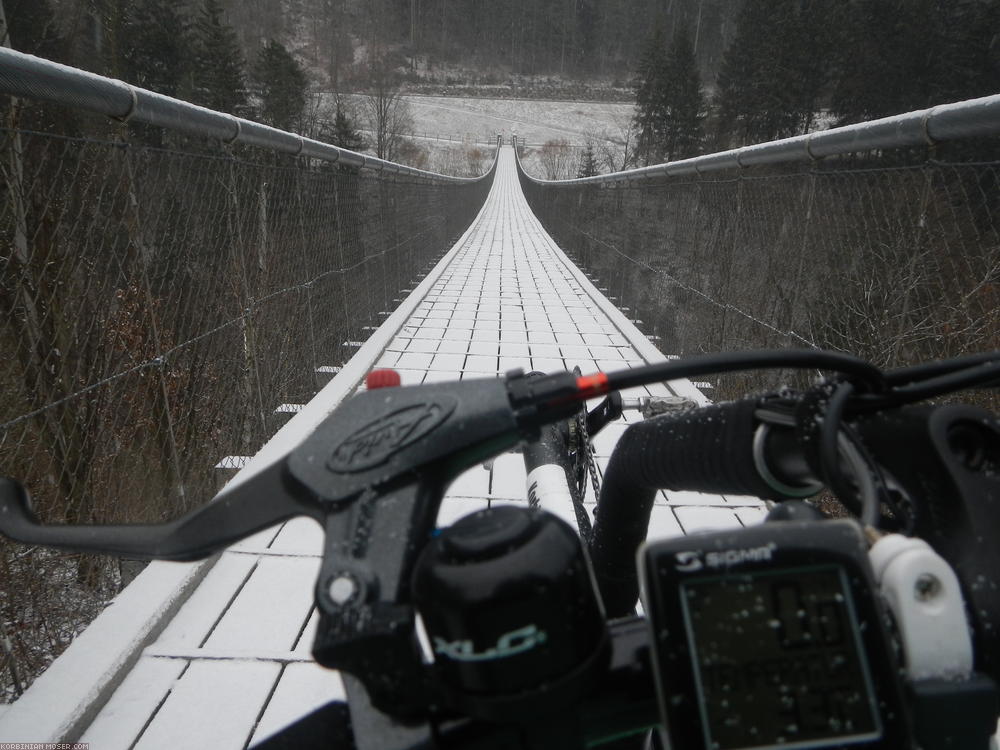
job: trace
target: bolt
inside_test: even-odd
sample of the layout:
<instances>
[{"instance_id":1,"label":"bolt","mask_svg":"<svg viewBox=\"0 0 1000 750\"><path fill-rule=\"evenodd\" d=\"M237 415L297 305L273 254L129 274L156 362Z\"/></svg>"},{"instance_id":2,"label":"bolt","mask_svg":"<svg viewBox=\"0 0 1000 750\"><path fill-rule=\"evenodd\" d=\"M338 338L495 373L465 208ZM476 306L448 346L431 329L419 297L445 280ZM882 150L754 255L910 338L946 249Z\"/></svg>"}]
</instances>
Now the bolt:
<instances>
[{"instance_id":1,"label":"bolt","mask_svg":"<svg viewBox=\"0 0 1000 750\"><path fill-rule=\"evenodd\" d=\"M920 575L915 582L914 589L914 596L919 601L925 602L930 600L939 595L942 589L942 585L939 579L933 575L925 573Z\"/></svg>"},{"instance_id":2,"label":"bolt","mask_svg":"<svg viewBox=\"0 0 1000 750\"><path fill-rule=\"evenodd\" d=\"M328 589L328 594L331 600L336 604L342 606L352 599L358 592L358 586L353 576L347 573L340 573L330 583Z\"/></svg>"}]
</instances>

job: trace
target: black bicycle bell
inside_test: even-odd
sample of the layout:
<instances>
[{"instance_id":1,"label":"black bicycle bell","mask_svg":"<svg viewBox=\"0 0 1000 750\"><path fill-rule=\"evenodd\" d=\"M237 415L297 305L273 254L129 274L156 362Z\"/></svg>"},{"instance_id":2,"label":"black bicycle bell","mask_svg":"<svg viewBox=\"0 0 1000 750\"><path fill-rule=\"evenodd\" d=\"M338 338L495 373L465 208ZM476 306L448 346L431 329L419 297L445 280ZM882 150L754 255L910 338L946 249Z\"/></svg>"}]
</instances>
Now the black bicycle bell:
<instances>
[{"instance_id":1,"label":"black bicycle bell","mask_svg":"<svg viewBox=\"0 0 1000 750\"><path fill-rule=\"evenodd\" d=\"M595 591L592 574L578 537L569 525L548 512L513 506L502 506L468 515L443 531L428 544L417 563L413 580L414 600L424 622L434 652L435 666L442 681L457 692L486 696L510 695L555 681L592 662L606 640L606 624Z\"/></svg>"}]
</instances>

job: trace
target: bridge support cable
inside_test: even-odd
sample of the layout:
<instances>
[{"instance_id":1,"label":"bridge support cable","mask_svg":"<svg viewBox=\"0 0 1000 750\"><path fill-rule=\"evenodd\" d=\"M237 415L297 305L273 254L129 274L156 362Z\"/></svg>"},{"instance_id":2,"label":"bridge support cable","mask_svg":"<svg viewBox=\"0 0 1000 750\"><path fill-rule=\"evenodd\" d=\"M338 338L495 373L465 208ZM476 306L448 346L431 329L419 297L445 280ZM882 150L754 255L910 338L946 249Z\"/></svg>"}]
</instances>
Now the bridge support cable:
<instances>
[{"instance_id":1,"label":"bridge support cable","mask_svg":"<svg viewBox=\"0 0 1000 750\"><path fill-rule=\"evenodd\" d=\"M0 253L0 333L7 356L0 365L0 469L26 483L44 520L72 522L136 522L168 519L210 500L238 460L253 455L288 418L281 405L306 403L357 351L356 344L381 324L477 216L492 183L494 168L480 178L453 178L378 160L6 49L0 49L0 91L6 116L0 134L0 231L9 253ZM0 621L21 623L0 637L10 641L2 664L15 663L20 682L37 674L134 574L133 564L88 557L68 557L0 542L0 570L20 585L2 590ZM16 692L10 669L0 666L0 701Z\"/></svg>"},{"instance_id":2,"label":"bridge support cable","mask_svg":"<svg viewBox=\"0 0 1000 750\"><path fill-rule=\"evenodd\" d=\"M679 354L750 348L815 346L845 350L888 368L995 348L1000 344L1000 297L995 284L1000 270L1000 145L1000 96L992 96L801 136L629 171L574 180L544 181L519 173L530 205L562 248L667 350ZM721 397L784 384L786 374L722 379Z\"/></svg>"},{"instance_id":3,"label":"bridge support cable","mask_svg":"<svg viewBox=\"0 0 1000 750\"><path fill-rule=\"evenodd\" d=\"M975 140L997 131L998 96L869 124L615 175L553 184L518 175L508 150L480 180L458 180L376 160L6 50L0 50L0 91L22 97L0 144L7 199L0 198L0 226L14 252L0 259L7 359L0 367L0 467L25 480L46 520L128 521L171 515L212 498L218 464L253 472L267 455L305 434L376 365L398 368L407 383L499 374L511 367L609 369L656 359L688 352L808 343L844 348L886 366L998 346L1000 244L996 216L1000 171L996 142ZM337 691L336 675L318 674L308 655L312 622L309 585L316 562L317 530L298 521L248 540L197 571L168 581L159 563L148 568L120 601L146 607L150 618L121 641L122 610L113 608L89 630L88 649L75 647L0 720L0 727L49 727L43 740L89 739L111 746L166 747L195 713L218 717L227 695L240 705L217 724L218 741L280 725L282 706ZM6 622L32 612L33 620L11 640L20 665L31 662L31 629L71 630L121 582L120 570L90 559L70 560L3 544L3 565L34 599L6 590L0 606ZM760 507L748 499L667 493L653 514L665 534L754 521ZM456 481L442 509L441 524L485 503L517 501L515 454ZM699 389L684 380L661 391L704 401ZM48 132L56 113L76 128L74 137ZM55 686L80 672L100 676L72 690ZM619 426L602 434L597 457L605 461ZM44 589L45 578L76 581L70 589ZM96 125L82 111L117 118ZM699 383L743 389L747 383ZM51 710L53 694L66 710Z\"/></svg>"},{"instance_id":4,"label":"bridge support cable","mask_svg":"<svg viewBox=\"0 0 1000 750\"><path fill-rule=\"evenodd\" d=\"M665 357L564 255L530 212L520 188L510 148L501 153L492 190L477 218L450 251L406 294L398 308L366 338L317 396L304 405L282 405L293 416L258 453L243 463L237 483L285 452L357 388L372 367L392 367L401 374L404 384L494 376L517 367L547 371L580 367L589 372L661 360ZM307 710L343 693L339 677L316 666L308 655L314 619L310 602L321 542L319 527L307 518L267 531L226 551L166 621L161 633L137 646L129 643L117 658L130 664L119 674L112 693L76 711L88 717L77 737L93 746L155 748L191 744L197 727L198 743L221 747L262 738ZM461 475L448 490L437 520L443 526L474 510L494 505L528 502L527 480L521 455L509 453ZM657 497L651 533L665 537L696 529L752 523L761 517L760 503L754 499L666 492ZM36 736L57 737L50 729L61 712L52 709L53 684L76 668L81 651L73 645L0 722L0 732L28 726ZM704 403L705 397L687 380L638 389L629 397L682 395ZM595 441L597 468L603 471L616 438L639 413L633 411L620 423L609 426ZM85 632L93 640L108 631L104 614ZM576 524L570 500L553 510ZM141 576L125 593L142 590L149 581ZM146 574L175 565L154 562ZM48 720L31 707L49 705ZM595 498L589 486L584 501L592 509Z\"/></svg>"}]
</instances>

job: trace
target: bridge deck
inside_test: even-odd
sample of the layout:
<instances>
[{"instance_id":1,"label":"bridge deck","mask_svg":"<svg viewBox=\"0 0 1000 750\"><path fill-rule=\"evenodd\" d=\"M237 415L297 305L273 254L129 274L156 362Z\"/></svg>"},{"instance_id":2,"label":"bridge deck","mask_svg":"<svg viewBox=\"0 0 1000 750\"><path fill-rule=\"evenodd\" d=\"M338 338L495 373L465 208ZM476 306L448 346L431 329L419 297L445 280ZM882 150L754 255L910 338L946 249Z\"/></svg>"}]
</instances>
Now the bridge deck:
<instances>
[{"instance_id":1,"label":"bridge deck","mask_svg":"<svg viewBox=\"0 0 1000 750\"><path fill-rule=\"evenodd\" d=\"M194 747L242 748L343 692L338 676L312 663L309 650L316 621L311 592L319 563L321 532L315 523L304 518L258 534L199 567L154 562L0 721L0 740L53 741L72 735L100 750ZM397 368L405 384L493 376L515 367L551 371L580 365L584 372L633 366L665 357L566 259L528 208L517 180L513 151L507 147L501 151L496 181L480 216L463 238L312 403L299 411L258 457L258 464L283 451L353 390L371 365ZM764 511L756 499L660 492L649 534L664 536L758 521ZM441 525L489 504L525 502L525 472L519 455L500 455L491 469L473 468L451 485L438 517ZM594 440L602 468L617 438L637 413L630 413ZM684 395L704 403L705 397L687 380L638 390L653 395ZM137 610L147 613L145 626L136 626Z\"/></svg>"}]
</instances>

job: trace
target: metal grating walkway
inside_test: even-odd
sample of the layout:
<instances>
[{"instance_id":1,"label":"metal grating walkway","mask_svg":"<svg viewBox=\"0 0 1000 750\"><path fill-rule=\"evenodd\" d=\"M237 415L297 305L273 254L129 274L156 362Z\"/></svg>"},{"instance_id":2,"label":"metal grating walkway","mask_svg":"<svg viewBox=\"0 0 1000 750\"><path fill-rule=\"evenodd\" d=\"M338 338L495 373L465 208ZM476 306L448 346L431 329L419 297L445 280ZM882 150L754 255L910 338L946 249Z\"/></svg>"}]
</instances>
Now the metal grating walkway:
<instances>
[{"instance_id":1,"label":"metal grating walkway","mask_svg":"<svg viewBox=\"0 0 1000 750\"><path fill-rule=\"evenodd\" d=\"M64 740L67 727L93 748L159 750L182 747L243 748L343 692L338 676L315 665L309 655L315 621L312 590L319 563L321 531L314 521L301 519L262 533L224 552L216 562L189 567L159 562L149 567L0 721L0 740ZM283 452L351 392L371 365L398 369L405 384L493 376L515 367L548 371L579 366L586 372L615 369L665 358L557 249L529 209L518 184L513 150L501 150L495 184L479 217L453 249L320 394L285 427L244 472ZM649 534L657 537L756 522L764 515L758 499L671 492L660 493ZM525 502L525 473L520 455L504 454L489 468L472 468L451 485L438 516L440 526L492 503ZM101 664L119 665L104 691L88 688L94 649L114 650ZM617 438L637 413L629 412L595 439L599 468L604 465ZM678 381L625 395L683 395L705 403L706 399L689 381ZM127 610L137 601L167 623L136 631ZM158 606L151 598L177 604Z\"/></svg>"}]
</instances>

